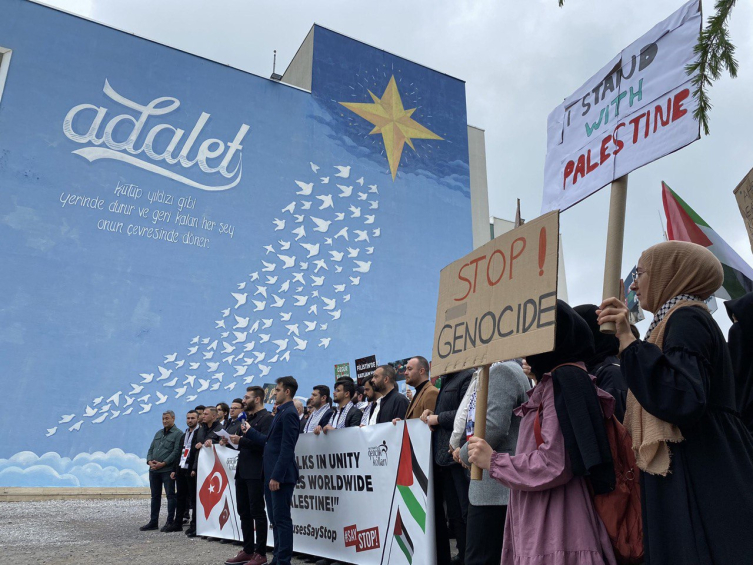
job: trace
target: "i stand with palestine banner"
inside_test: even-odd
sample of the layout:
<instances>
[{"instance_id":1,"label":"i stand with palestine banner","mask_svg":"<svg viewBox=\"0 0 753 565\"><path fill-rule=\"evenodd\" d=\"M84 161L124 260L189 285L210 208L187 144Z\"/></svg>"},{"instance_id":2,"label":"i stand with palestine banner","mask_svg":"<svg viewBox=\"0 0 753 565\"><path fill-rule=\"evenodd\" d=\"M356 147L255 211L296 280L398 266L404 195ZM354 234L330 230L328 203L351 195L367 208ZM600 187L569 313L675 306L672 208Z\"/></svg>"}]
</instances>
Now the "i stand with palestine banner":
<instances>
[{"instance_id":1,"label":"i stand with palestine banner","mask_svg":"<svg viewBox=\"0 0 753 565\"><path fill-rule=\"evenodd\" d=\"M301 474L293 496L294 551L359 564L407 563L413 565L432 565L435 561L434 524L430 429L418 419L396 424L389 423L361 428L347 428L324 435L302 434L296 446L296 458ZM234 485L238 451L217 445L212 449L202 449L199 457L197 483L197 534L209 537L238 540L242 538ZM268 545L273 543L273 530L270 530Z\"/></svg>"}]
</instances>

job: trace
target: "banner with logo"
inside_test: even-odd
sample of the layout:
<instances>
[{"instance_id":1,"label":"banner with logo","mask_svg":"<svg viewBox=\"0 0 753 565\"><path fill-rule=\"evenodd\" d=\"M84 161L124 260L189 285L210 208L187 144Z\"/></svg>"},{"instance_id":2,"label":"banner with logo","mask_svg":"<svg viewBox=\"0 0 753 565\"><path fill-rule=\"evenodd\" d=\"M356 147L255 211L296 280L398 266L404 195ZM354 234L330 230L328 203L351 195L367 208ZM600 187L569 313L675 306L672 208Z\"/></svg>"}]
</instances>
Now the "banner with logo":
<instances>
[{"instance_id":1,"label":"banner with logo","mask_svg":"<svg viewBox=\"0 0 753 565\"><path fill-rule=\"evenodd\" d=\"M550 113L547 126L547 149L542 213L557 210L563 211L597 191L615 179L671 153L700 138L699 122L692 117L698 102L692 95L695 73L689 76L684 69L698 58L694 51L702 23L700 0L691 0L617 55L604 67Z\"/></svg>"},{"instance_id":2,"label":"banner with logo","mask_svg":"<svg viewBox=\"0 0 753 565\"><path fill-rule=\"evenodd\" d=\"M398 564L429 565L435 563L432 474L429 428L418 419L396 424L391 423L332 431L326 435L302 434L296 447L296 458L300 472L300 478L293 496L294 551L347 562L363 564ZM225 539L241 540L240 520L237 515L234 481L238 452L216 445L212 450L202 449L199 460L197 487L197 531L199 535ZM268 544L272 546L274 533L271 529Z\"/></svg>"}]
</instances>

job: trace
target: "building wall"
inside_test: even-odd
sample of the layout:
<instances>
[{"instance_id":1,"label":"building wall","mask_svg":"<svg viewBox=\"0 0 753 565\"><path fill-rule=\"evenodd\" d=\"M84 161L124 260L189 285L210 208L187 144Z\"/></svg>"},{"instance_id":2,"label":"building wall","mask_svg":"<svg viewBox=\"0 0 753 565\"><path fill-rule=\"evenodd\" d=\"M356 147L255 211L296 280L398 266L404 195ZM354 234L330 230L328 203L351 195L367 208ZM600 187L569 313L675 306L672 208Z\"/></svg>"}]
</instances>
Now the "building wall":
<instances>
[{"instance_id":1,"label":"building wall","mask_svg":"<svg viewBox=\"0 0 753 565\"><path fill-rule=\"evenodd\" d=\"M313 54L314 28L312 27L308 34L296 53L293 59L283 74L282 82L310 91L313 63Z\"/></svg>"},{"instance_id":2,"label":"building wall","mask_svg":"<svg viewBox=\"0 0 753 565\"><path fill-rule=\"evenodd\" d=\"M473 245L475 249L491 240L488 228L489 210L485 142L484 130L468 125L469 160L470 166L471 194L471 209L473 229Z\"/></svg>"},{"instance_id":3,"label":"building wall","mask_svg":"<svg viewBox=\"0 0 753 565\"><path fill-rule=\"evenodd\" d=\"M380 363L417 354L430 356L440 269L472 249L469 155L463 82L322 28L314 27L311 93L246 73L26 1L5 0L0 27L2 46L14 50L0 107L0 326L0 382L8 404L22 409L22 433L8 433L0 445L0 486L144 486L144 455L166 409L175 410L181 428L187 408L241 397L249 384L265 385L286 374L297 377L303 397L317 384L334 382L334 365L374 354ZM366 110L374 103L370 91L380 98L399 96L414 121L431 134L387 147ZM7 431L19 427L19 411L5 410L0 423Z\"/></svg>"}]
</instances>

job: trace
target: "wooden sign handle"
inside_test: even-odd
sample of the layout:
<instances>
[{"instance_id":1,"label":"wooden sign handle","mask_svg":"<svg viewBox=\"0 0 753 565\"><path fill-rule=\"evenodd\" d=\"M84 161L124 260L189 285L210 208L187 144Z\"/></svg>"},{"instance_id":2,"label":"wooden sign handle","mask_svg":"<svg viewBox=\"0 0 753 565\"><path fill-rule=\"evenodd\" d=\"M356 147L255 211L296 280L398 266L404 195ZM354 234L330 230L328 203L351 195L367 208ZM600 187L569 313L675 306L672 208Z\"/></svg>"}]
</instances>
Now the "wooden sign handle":
<instances>
[{"instance_id":1,"label":"wooden sign handle","mask_svg":"<svg viewBox=\"0 0 753 565\"><path fill-rule=\"evenodd\" d=\"M488 392L489 373L490 365L484 365L480 367L477 385L474 432L474 436L484 439L486 431L486 423ZM482 480L483 470L475 465L472 465L471 472L471 480Z\"/></svg>"},{"instance_id":2,"label":"wooden sign handle","mask_svg":"<svg viewBox=\"0 0 753 565\"><path fill-rule=\"evenodd\" d=\"M623 249L625 215L627 192L627 174L611 182L611 189L606 251L603 291L603 299L620 296L621 272ZM608 334L615 334L616 330L615 322L608 322L600 325L600 332Z\"/></svg>"}]
</instances>

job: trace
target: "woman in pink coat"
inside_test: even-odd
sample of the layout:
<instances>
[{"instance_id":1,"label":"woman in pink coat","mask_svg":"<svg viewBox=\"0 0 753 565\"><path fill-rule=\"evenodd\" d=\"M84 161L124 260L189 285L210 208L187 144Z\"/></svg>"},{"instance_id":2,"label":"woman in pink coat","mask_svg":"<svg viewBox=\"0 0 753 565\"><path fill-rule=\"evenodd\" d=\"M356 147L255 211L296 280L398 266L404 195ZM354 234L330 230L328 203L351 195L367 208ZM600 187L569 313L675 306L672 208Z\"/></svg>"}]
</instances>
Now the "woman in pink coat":
<instances>
[{"instance_id":1,"label":"woman in pink coat","mask_svg":"<svg viewBox=\"0 0 753 565\"><path fill-rule=\"evenodd\" d=\"M611 416L614 399L596 387L584 369L571 364L581 364L593 354L593 337L587 324L564 302L558 300L556 346L553 352L528 357L527 362L540 382L529 393L529 401L515 410L522 418L515 456L494 452L483 439L470 438L469 461L488 471L492 477L511 489L503 542L502 565L616 565L615 557L605 527L594 509L585 474L596 492L608 492L614 488L614 472L603 422L603 415ZM540 425L540 446L533 426L538 417Z\"/></svg>"}]
</instances>

